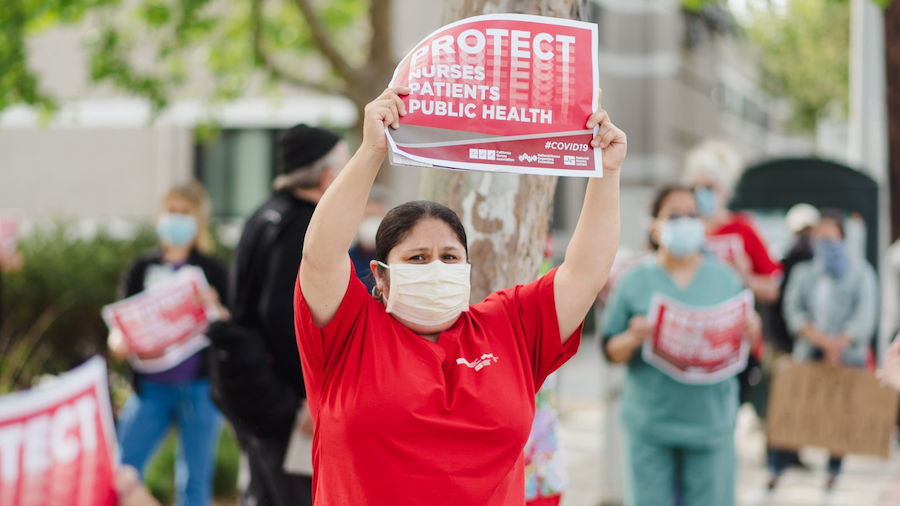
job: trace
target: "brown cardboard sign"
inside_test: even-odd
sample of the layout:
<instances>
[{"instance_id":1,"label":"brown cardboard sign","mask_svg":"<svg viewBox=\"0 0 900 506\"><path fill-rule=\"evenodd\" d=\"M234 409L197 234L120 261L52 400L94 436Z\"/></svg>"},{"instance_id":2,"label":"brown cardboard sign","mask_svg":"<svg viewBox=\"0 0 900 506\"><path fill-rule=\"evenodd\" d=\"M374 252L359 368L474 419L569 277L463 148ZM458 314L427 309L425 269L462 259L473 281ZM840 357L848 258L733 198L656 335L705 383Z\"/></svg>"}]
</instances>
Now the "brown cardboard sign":
<instances>
[{"instance_id":1,"label":"brown cardboard sign","mask_svg":"<svg viewBox=\"0 0 900 506\"><path fill-rule=\"evenodd\" d=\"M768 410L767 429L770 447L798 450L803 447L810 446L825 448L835 455L862 454L888 458L891 439L897 420L900 397L896 392L882 387L874 376L862 370L830 367L822 364L809 363L794 365L776 373L771 391Z\"/></svg>"}]
</instances>

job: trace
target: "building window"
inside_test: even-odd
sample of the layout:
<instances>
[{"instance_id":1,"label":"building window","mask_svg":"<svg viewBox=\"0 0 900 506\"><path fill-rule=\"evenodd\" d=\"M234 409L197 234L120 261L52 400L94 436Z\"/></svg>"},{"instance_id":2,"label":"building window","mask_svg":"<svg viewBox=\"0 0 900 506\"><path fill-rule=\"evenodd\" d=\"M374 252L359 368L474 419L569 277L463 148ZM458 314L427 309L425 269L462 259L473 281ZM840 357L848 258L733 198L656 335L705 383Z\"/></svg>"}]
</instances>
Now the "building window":
<instances>
[{"instance_id":1,"label":"building window","mask_svg":"<svg viewBox=\"0 0 900 506\"><path fill-rule=\"evenodd\" d=\"M247 218L271 195L271 185L274 178L276 165L275 148L279 131L272 129L228 129L223 131L218 139L209 144L200 144L196 145L195 170L197 179L205 186L211 198L213 216L217 218Z\"/></svg>"}]
</instances>

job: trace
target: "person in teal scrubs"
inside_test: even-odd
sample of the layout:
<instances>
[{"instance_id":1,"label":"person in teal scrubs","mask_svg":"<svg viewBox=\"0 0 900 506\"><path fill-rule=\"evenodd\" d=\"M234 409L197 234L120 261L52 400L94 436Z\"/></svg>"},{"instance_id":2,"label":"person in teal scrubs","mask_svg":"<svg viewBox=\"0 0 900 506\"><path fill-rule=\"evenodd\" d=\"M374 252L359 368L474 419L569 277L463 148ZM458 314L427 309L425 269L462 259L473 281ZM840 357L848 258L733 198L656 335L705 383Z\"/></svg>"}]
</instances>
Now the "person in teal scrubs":
<instances>
[{"instance_id":1,"label":"person in teal scrubs","mask_svg":"<svg viewBox=\"0 0 900 506\"><path fill-rule=\"evenodd\" d=\"M733 438L738 404L738 385L735 376L712 385L692 385L680 383L642 359L640 348L653 329L646 318L653 294L660 293L687 305L702 307L717 305L737 295L745 288L736 272L702 252L705 234L693 192L687 188L673 186L663 189L652 206L651 242L658 251L644 262L626 274L616 286L605 309L601 325L606 355L612 362L629 364L621 399L621 421L623 425L627 506L672 506L678 501L686 506L733 506L735 502L736 458ZM746 336L759 335L759 318L748 318Z\"/></svg>"}]
</instances>

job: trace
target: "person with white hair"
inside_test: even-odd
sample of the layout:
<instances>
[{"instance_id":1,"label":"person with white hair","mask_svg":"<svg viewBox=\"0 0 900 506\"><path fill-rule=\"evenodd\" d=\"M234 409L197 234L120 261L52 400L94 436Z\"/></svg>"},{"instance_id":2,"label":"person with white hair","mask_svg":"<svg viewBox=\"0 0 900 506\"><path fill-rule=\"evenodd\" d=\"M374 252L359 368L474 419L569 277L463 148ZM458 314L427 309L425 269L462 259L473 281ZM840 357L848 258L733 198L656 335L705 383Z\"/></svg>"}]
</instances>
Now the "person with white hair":
<instances>
[{"instance_id":1,"label":"person with white hair","mask_svg":"<svg viewBox=\"0 0 900 506\"><path fill-rule=\"evenodd\" d=\"M730 212L727 207L741 173L741 160L729 145L718 141L706 141L695 148L688 154L685 162L684 183L694 190L701 216L704 220L708 239L707 246L712 251L725 251L720 257L736 269L747 287L752 291L757 301L764 303L774 303L779 297L779 281L780 265L771 258L767 246L747 215ZM716 245L729 245L722 249Z\"/></svg>"}]
</instances>

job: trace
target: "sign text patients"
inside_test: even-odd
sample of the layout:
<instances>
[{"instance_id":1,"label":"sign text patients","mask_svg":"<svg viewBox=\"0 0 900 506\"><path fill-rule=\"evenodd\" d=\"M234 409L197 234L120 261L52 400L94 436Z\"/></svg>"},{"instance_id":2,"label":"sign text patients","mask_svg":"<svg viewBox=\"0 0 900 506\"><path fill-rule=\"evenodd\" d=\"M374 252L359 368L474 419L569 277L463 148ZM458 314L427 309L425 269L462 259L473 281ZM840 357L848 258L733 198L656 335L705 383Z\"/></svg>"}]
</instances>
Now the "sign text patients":
<instances>
[{"instance_id":1,"label":"sign text patients","mask_svg":"<svg viewBox=\"0 0 900 506\"><path fill-rule=\"evenodd\" d=\"M485 51L488 38L492 39L493 55L498 58L502 54L503 40L508 39L511 59L519 61L518 68L526 68L531 60L549 61L556 57L556 53L550 49L555 42L561 49L559 57L565 62L570 61L570 50L576 39L571 36L540 33L534 36L529 31L489 28L483 31L476 29L464 30L456 39L451 34L436 38L428 45L423 45L414 50L411 56L410 67L409 85L411 90L408 112L437 116L480 118L485 120L514 121L526 123L553 124L552 110L536 108L514 107L482 103L479 111L478 104L459 100L498 101L500 97L500 87L485 85L485 71L484 66L434 63L423 68L416 68L416 63L430 53L434 62L441 54L456 54L457 50L470 55L478 55ZM439 79L463 80L465 82L434 82ZM432 97L427 99L413 97Z\"/></svg>"}]
</instances>

